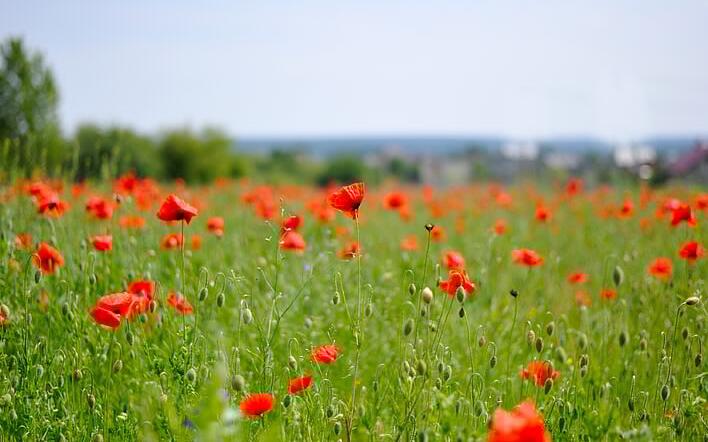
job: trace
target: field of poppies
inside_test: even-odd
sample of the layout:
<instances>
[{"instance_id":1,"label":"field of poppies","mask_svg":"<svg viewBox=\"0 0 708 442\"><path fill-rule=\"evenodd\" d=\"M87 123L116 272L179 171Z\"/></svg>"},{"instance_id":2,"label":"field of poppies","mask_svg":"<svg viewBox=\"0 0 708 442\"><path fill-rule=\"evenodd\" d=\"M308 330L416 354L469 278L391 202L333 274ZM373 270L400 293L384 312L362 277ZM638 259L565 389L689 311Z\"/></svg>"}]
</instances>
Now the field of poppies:
<instances>
[{"instance_id":1,"label":"field of poppies","mask_svg":"<svg viewBox=\"0 0 708 442\"><path fill-rule=\"evenodd\" d=\"M275 186L222 179L208 186L190 187L181 182L161 183L127 174L114 181L76 184L50 180L17 180L0 187L0 440L82 441L163 440L242 441L490 441L708 440L708 378L703 359L708 314L703 299L708 275L705 254L708 195L704 189L676 186L659 189L590 186L575 178L552 186L480 184L444 189L386 184L375 188L356 183L340 187Z\"/></svg>"}]
</instances>

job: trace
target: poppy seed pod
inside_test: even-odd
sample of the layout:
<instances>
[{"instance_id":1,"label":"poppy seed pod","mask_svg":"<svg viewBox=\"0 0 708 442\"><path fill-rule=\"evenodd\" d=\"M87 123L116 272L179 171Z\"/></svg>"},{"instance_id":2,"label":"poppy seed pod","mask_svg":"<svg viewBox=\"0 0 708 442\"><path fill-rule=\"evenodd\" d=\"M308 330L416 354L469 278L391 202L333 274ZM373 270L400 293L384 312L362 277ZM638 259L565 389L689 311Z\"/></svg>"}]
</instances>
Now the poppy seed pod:
<instances>
[{"instance_id":1,"label":"poppy seed pod","mask_svg":"<svg viewBox=\"0 0 708 442\"><path fill-rule=\"evenodd\" d=\"M414 322L413 319L409 318L404 323L403 332L404 336L406 336L410 335L413 330L414 326Z\"/></svg>"},{"instance_id":2,"label":"poppy seed pod","mask_svg":"<svg viewBox=\"0 0 708 442\"><path fill-rule=\"evenodd\" d=\"M535 343L535 347L538 353L542 352L544 347L543 339L541 337L537 337Z\"/></svg>"},{"instance_id":3,"label":"poppy seed pod","mask_svg":"<svg viewBox=\"0 0 708 442\"><path fill-rule=\"evenodd\" d=\"M245 380L243 376L239 375L235 375L232 379L231 385L233 390L237 392L241 392L244 391L245 387Z\"/></svg>"},{"instance_id":4,"label":"poppy seed pod","mask_svg":"<svg viewBox=\"0 0 708 442\"><path fill-rule=\"evenodd\" d=\"M408 287L408 292L411 296L415 294L417 289L414 283L410 283Z\"/></svg>"},{"instance_id":5,"label":"poppy seed pod","mask_svg":"<svg viewBox=\"0 0 708 442\"><path fill-rule=\"evenodd\" d=\"M555 328L555 325L553 321L550 321L546 326L546 332L548 336L552 336L554 332Z\"/></svg>"},{"instance_id":6,"label":"poppy seed pod","mask_svg":"<svg viewBox=\"0 0 708 442\"><path fill-rule=\"evenodd\" d=\"M547 378L544 384L544 391L547 395L549 393L553 386L553 381L551 378Z\"/></svg>"},{"instance_id":7,"label":"poppy seed pod","mask_svg":"<svg viewBox=\"0 0 708 442\"><path fill-rule=\"evenodd\" d=\"M426 304L430 304L432 302L433 298L433 294L432 290L428 287L425 287L422 291L422 299Z\"/></svg>"}]
</instances>

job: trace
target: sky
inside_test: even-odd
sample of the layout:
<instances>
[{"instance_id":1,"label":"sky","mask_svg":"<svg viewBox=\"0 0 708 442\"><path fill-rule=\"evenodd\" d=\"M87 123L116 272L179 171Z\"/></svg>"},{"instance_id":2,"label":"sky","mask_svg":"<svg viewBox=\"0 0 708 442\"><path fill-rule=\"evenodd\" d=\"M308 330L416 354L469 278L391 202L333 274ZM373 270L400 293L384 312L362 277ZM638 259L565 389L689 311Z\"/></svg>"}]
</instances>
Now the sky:
<instances>
[{"instance_id":1,"label":"sky","mask_svg":"<svg viewBox=\"0 0 708 442\"><path fill-rule=\"evenodd\" d=\"M620 142L656 135L708 136L708 2L685 0L434 1L306 1L196 1L178 0L68 1L0 0L0 38L21 35L30 47L42 52L55 74L61 93L60 114L64 130L71 131L81 122L127 125L149 133L177 126L217 126L238 137L381 136L461 136L496 135L526 139L559 136L591 136Z\"/></svg>"}]
</instances>

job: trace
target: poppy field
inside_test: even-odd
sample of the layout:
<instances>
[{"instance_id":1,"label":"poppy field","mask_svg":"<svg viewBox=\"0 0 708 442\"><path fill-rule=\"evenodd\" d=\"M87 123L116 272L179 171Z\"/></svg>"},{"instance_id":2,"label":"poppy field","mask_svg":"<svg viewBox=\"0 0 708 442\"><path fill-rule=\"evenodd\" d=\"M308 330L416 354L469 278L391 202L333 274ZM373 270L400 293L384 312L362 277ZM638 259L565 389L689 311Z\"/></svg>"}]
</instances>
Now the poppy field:
<instances>
[{"instance_id":1,"label":"poppy field","mask_svg":"<svg viewBox=\"0 0 708 442\"><path fill-rule=\"evenodd\" d=\"M680 186L662 188L591 186L576 178L550 186L479 184L443 189L386 184L375 187L360 183L320 188L222 179L205 186L158 182L128 174L111 182L75 183L50 180L18 180L0 187L0 440L407 441L491 441L708 440L708 378L703 357L708 314L703 300L708 272L705 257L708 196L704 189Z\"/></svg>"}]
</instances>

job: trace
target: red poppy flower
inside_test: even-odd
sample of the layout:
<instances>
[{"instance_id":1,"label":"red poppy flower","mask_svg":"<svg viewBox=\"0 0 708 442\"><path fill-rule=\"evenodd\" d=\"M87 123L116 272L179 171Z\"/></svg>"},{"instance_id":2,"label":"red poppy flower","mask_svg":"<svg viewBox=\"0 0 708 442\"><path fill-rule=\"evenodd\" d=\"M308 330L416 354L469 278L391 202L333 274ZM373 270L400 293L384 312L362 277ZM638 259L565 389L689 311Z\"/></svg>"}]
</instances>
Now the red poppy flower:
<instances>
[{"instance_id":1,"label":"red poppy flower","mask_svg":"<svg viewBox=\"0 0 708 442\"><path fill-rule=\"evenodd\" d=\"M167 299L168 304L174 308L178 312L184 315L188 315L193 313L193 308L191 305L183 295L174 292L170 292Z\"/></svg>"},{"instance_id":2,"label":"red poppy flower","mask_svg":"<svg viewBox=\"0 0 708 442\"><path fill-rule=\"evenodd\" d=\"M496 220L494 225L493 228L494 232L498 235L502 235L506 233L507 229L507 224L505 220L503 219L500 219Z\"/></svg>"},{"instance_id":3,"label":"red poppy flower","mask_svg":"<svg viewBox=\"0 0 708 442\"><path fill-rule=\"evenodd\" d=\"M567 279L569 283L574 284L581 284L586 282L589 280L589 276L587 273L579 272L575 272L571 274L570 274Z\"/></svg>"},{"instance_id":4,"label":"red poppy flower","mask_svg":"<svg viewBox=\"0 0 708 442\"><path fill-rule=\"evenodd\" d=\"M588 307L592 305L592 300L590 296L587 292L583 290L580 290L575 292L575 300L578 305Z\"/></svg>"},{"instance_id":5,"label":"red poppy flower","mask_svg":"<svg viewBox=\"0 0 708 442\"><path fill-rule=\"evenodd\" d=\"M465 260L463 256L458 252L453 250L449 250L444 252L443 259L445 266L449 269L461 269L465 267Z\"/></svg>"},{"instance_id":6,"label":"red poppy flower","mask_svg":"<svg viewBox=\"0 0 708 442\"><path fill-rule=\"evenodd\" d=\"M703 210L708 210L708 193L704 193L697 196L696 195L695 201L695 205L698 209Z\"/></svg>"},{"instance_id":7,"label":"red poppy flower","mask_svg":"<svg viewBox=\"0 0 708 442\"><path fill-rule=\"evenodd\" d=\"M346 186L342 187L329 195L328 202L331 207L341 211L351 218L358 218L358 210L364 198L365 192L365 187L363 183L359 182Z\"/></svg>"},{"instance_id":8,"label":"red poppy flower","mask_svg":"<svg viewBox=\"0 0 708 442\"><path fill-rule=\"evenodd\" d=\"M59 199L58 194L52 193L48 195L42 195L36 202L38 213L48 216L57 218L62 216L69 208L69 204Z\"/></svg>"},{"instance_id":9,"label":"red poppy flower","mask_svg":"<svg viewBox=\"0 0 708 442\"><path fill-rule=\"evenodd\" d=\"M194 234L196 235L192 235L191 240L191 246L192 250L198 250L201 248L202 242L202 237L199 235Z\"/></svg>"},{"instance_id":10,"label":"red poppy flower","mask_svg":"<svg viewBox=\"0 0 708 442\"><path fill-rule=\"evenodd\" d=\"M102 296L96 301L96 306L123 317L127 317L131 316L134 302L135 302L134 297L131 293L125 292L119 292Z\"/></svg>"},{"instance_id":11,"label":"red poppy flower","mask_svg":"<svg viewBox=\"0 0 708 442\"><path fill-rule=\"evenodd\" d=\"M679 205L672 210L672 214L671 225L676 226L685 221L689 226L693 227L697 225L697 221L694 213L689 205L684 203L680 203Z\"/></svg>"},{"instance_id":12,"label":"red poppy flower","mask_svg":"<svg viewBox=\"0 0 708 442\"><path fill-rule=\"evenodd\" d=\"M194 207L190 205L180 198L173 194L170 194L165 200L157 213L158 218L163 221L180 221L184 220L188 225L192 218L198 215L198 210Z\"/></svg>"},{"instance_id":13,"label":"red poppy flower","mask_svg":"<svg viewBox=\"0 0 708 442\"><path fill-rule=\"evenodd\" d=\"M100 325L114 329L119 328L121 321L121 316L111 311L101 307L95 305L90 312L91 316L93 317L94 321Z\"/></svg>"},{"instance_id":14,"label":"red poppy flower","mask_svg":"<svg viewBox=\"0 0 708 442\"><path fill-rule=\"evenodd\" d=\"M409 235L404 238L401 242L400 246L402 251L415 251L419 249L418 239L417 239L416 235Z\"/></svg>"},{"instance_id":15,"label":"red poppy flower","mask_svg":"<svg viewBox=\"0 0 708 442\"><path fill-rule=\"evenodd\" d=\"M306 247L306 243L303 237L296 231L292 230L288 231L285 231L281 238L280 245L281 249L286 250L298 252L304 251Z\"/></svg>"},{"instance_id":16,"label":"red poppy flower","mask_svg":"<svg viewBox=\"0 0 708 442\"><path fill-rule=\"evenodd\" d=\"M181 248L183 243L183 238L181 234L171 233L164 236L161 241L161 247L166 250L175 249Z\"/></svg>"},{"instance_id":17,"label":"red poppy flower","mask_svg":"<svg viewBox=\"0 0 708 442\"><path fill-rule=\"evenodd\" d=\"M619 213L619 217L622 218L627 218L631 217L634 211L634 206L633 202L629 199L626 199L620 208Z\"/></svg>"},{"instance_id":18,"label":"red poppy flower","mask_svg":"<svg viewBox=\"0 0 708 442\"><path fill-rule=\"evenodd\" d=\"M313 377L310 375L306 375L301 377L297 377L290 380L288 384L288 394L296 394L300 392L310 388L312 384Z\"/></svg>"},{"instance_id":19,"label":"red poppy flower","mask_svg":"<svg viewBox=\"0 0 708 442\"><path fill-rule=\"evenodd\" d=\"M352 241L344 246L338 253L338 256L343 259L353 259L357 257L361 252L360 244L356 241Z\"/></svg>"},{"instance_id":20,"label":"red poppy flower","mask_svg":"<svg viewBox=\"0 0 708 442\"><path fill-rule=\"evenodd\" d=\"M28 233L20 233L16 235L14 243L18 249L22 249L24 250L32 248L32 235Z\"/></svg>"},{"instance_id":21,"label":"red poppy flower","mask_svg":"<svg viewBox=\"0 0 708 442\"><path fill-rule=\"evenodd\" d=\"M207 222L207 227L208 231L219 237L223 236L224 230L224 225L225 225L223 217L210 217Z\"/></svg>"},{"instance_id":22,"label":"red poppy flower","mask_svg":"<svg viewBox=\"0 0 708 442\"><path fill-rule=\"evenodd\" d=\"M301 226L302 222L302 218L297 215L292 215L282 221L281 228L281 232L293 231L297 230Z\"/></svg>"},{"instance_id":23,"label":"red poppy flower","mask_svg":"<svg viewBox=\"0 0 708 442\"><path fill-rule=\"evenodd\" d=\"M554 380L560 376L559 372L554 370L552 364L547 361L539 361L535 360L530 362L520 373L520 377L523 379L532 379L537 387L543 387L547 379L551 379Z\"/></svg>"},{"instance_id":24,"label":"red poppy flower","mask_svg":"<svg viewBox=\"0 0 708 442\"><path fill-rule=\"evenodd\" d=\"M679 251L679 256L683 259L687 260L689 263L693 263L704 256L705 250L697 241L690 241L683 244Z\"/></svg>"},{"instance_id":25,"label":"red poppy flower","mask_svg":"<svg viewBox=\"0 0 708 442\"><path fill-rule=\"evenodd\" d=\"M112 250L112 235L98 235L91 238L91 242L95 250L103 252Z\"/></svg>"},{"instance_id":26,"label":"red poppy flower","mask_svg":"<svg viewBox=\"0 0 708 442\"><path fill-rule=\"evenodd\" d=\"M551 212L549 209L542 205L538 205L536 208L535 213L535 219L538 221L542 222L546 222L550 220L552 215L551 216Z\"/></svg>"},{"instance_id":27,"label":"red poppy flower","mask_svg":"<svg viewBox=\"0 0 708 442\"><path fill-rule=\"evenodd\" d=\"M573 196L581 192L583 188L583 183L582 179L576 178L570 178L567 183L565 191L568 196Z\"/></svg>"},{"instance_id":28,"label":"red poppy flower","mask_svg":"<svg viewBox=\"0 0 708 442\"><path fill-rule=\"evenodd\" d=\"M439 285L440 289L448 293L449 297L454 297L458 288L462 287L467 296L472 295L476 288L475 285L468 277L466 271L459 269L451 269L449 271L447 280L440 281Z\"/></svg>"},{"instance_id":29,"label":"red poppy flower","mask_svg":"<svg viewBox=\"0 0 708 442\"><path fill-rule=\"evenodd\" d=\"M150 301L152 301L155 289L155 282L148 280L138 280L131 283L128 287L128 291L132 296L135 303L134 310L139 313L143 313L148 310Z\"/></svg>"},{"instance_id":30,"label":"red poppy flower","mask_svg":"<svg viewBox=\"0 0 708 442\"><path fill-rule=\"evenodd\" d=\"M673 266L672 262L669 258L663 257L659 257L650 263L646 271L651 275L661 279L667 280L672 277Z\"/></svg>"},{"instance_id":31,"label":"red poppy flower","mask_svg":"<svg viewBox=\"0 0 708 442\"><path fill-rule=\"evenodd\" d=\"M537 412L534 403L530 400L522 403L516 406L513 411L509 412L499 408L495 411L491 423L490 430L488 435L487 442L550 442L551 438L545 429L543 417Z\"/></svg>"},{"instance_id":32,"label":"red poppy flower","mask_svg":"<svg viewBox=\"0 0 708 442\"><path fill-rule=\"evenodd\" d=\"M36 252L33 258L33 263L45 274L50 274L54 273L56 269L64 265L64 260L59 251L50 245L44 242L40 243Z\"/></svg>"},{"instance_id":33,"label":"red poppy flower","mask_svg":"<svg viewBox=\"0 0 708 442\"><path fill-rule=\"evenodd\" d=\"M111 219L113 215L114 207L113 203L102 198L94 196L88 199L85 207L86 211L94 217L101 220Z\"/></svg>"},{"instance_id":34,"label":"red poppy flower","mask_svg":"<svg viewBox=\"0 0 708 442\"><path fill-rule=\"evenodd\" d=\"M395 191L391 192L384 196L384 208L391 210L398 210L407 205L408 201L407 197L404 193Z\"/></svg>"},{"instance_id":35,"label":"red poppy flower","mask_svg":"<svg viewBox=\"0 0 708 442\"><path fill-rule=\"evenodd\" d=\"M543 264L544 259L536 252L530 249L516 249L512 251L512 259L516 264L523 265L531 267L536 266Z\"/></svg>"},{"instance_id":36,"label":"red poppy flower","mask_svg":"<svg viewBox=\"0 0 708 442\"><path fill-rule=\"evenodd\" d=\"M121 217L119 221L120 226L124 228L128 228L139 229L145 227L145 219L139 216L126 215Z\"/></svg>"},{"instance_id":37,"label":"red poppy flower","mask_svg":"<svg viewBox=\"0 0 708 442\"><path fill-rule=\"evenodd\" d=\"M431 236L431 240L434 242L441 242L445 239L446 235L446 233L443 227L437 225L436 224L430 232Z\"/></svg>"},{"instance_id":38,"label":"red poppy flower","mask_svg":"<svg viewBox=\"0 0 708 442\"><path fill-rule=\"evenodd\" d=\"M334 344L326 344L313 348L311 353L311 357L312 361L321 364L331 364L336 361L340 354L340 350L338 346Z\"/></svg>"},{"instance_id":39,"label":"red poppy flower","mask_svg":"<svg viewBox=\"0 0 708 442\"><path fill-rule=\"evenodd\" d=\"M243 415L249 418L254 418L259 417L273 410L275 402L275 399L273 395L269 393L254 393L247 396L241 401L239 407Z\"/></svg>"},{"instance_id":40,"label":"red poppy flower","mask_svg":"<svg viewBox=\"0 0 708 442\"><path fill-rule=\"evenodd\" d=\"M611 300L616 298L617 296L617 291L613 289L609 288L605 288L601 290L600 295L602 299L604 299Z\"/></svg>"}]
</instances>

